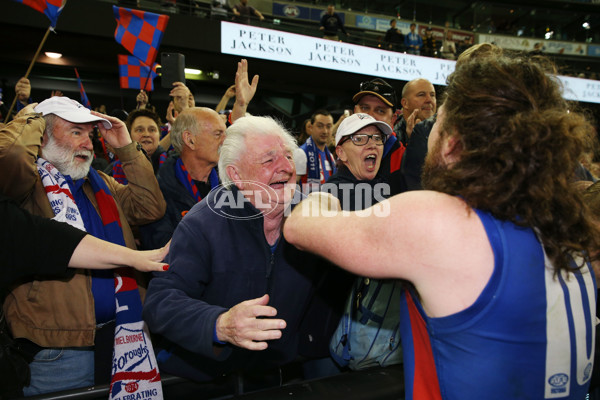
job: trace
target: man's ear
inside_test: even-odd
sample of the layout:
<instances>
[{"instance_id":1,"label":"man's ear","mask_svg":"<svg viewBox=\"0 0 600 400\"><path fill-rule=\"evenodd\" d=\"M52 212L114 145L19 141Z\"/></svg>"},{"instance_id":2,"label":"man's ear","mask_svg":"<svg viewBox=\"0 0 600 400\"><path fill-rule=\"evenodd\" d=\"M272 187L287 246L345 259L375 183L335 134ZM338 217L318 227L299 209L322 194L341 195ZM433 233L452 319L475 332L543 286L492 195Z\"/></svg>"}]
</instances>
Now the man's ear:
<instances>
[{"instance_id":1,"label":"man's ear","mask_svg":"<svg viewBox=\"0 0 600 400\"><path fill-rule=\"evenodd\" d=\"M336 146L335 151L338 157L342 162L346 162L348 159L347 154L346 156L344 149L341 147L343 146Z\"/></svg>"},{"instance_id":2,"label":"man's ear","mask_svg":"<svg viewBox=\"0 0 600 400\"><path fill-rule=\"evenodd\" d=\"M442 152L442 158L448 163L457 162L463 149L462 141L460 139L457 134L450 134L444 141Z\"/></svg>"},{"instance_id":3,"label":"man's ear","mask_svg":"<svg viewBox=\"0 0 600 400\"><path fill-rule=\"evenodd\" d=\"M309 136L312 136L312 122L309 121L306 125L306 131Z\"/></svg>"},{"instance_id":4,"label":"man's ear","mask_svg":"<svg viewBox=\"0 0 600 400\"><path fill-rule=\"evenodd\" d=\"M406 108L407 104L407 99L403 98L401 100L401 104L403 109Z\"/></svg>"},{"instance_id":5,"label":"man's ear","mask_svg":"<svg viewBox=\"0 0 600 400\"><path fill-rule=\"evenodd\" d=\"M234 164L233 164L226 166L226 172L229 177L233 182L240 190L243 189L241 183L242 179L237 168Z\"/></svg>"},{"instance_id":6,"label":"man's ear","mask_svg":"<svg viewBox=\"0 0 600 400\"><path fill-rule=\"evenodd\" d=\"M184 144L188 146L190 149L195 150L195 145L196 139L194 135L190 132L186 130L185 129L182 133L182 137Z\"/></svg>"},{"instance_id":7,"label":"man's ear","mask_svg":"<svg viewBox=\"0 0 600 400\"><path fill-rule=\"evenodd\" d=\"M44 129L44 132L42 138L41 148L45 147L48 143L49 142L49 138L48 134Z\"/></svg>"},{"instance_id":8,"label":"man's ear","mask_svg":"<svg viewBox=\"0 0 600 400\"><path fill-rule=\"evenodd\" d=\"M393 130L397 120L400 115L403 115L399 113L396 113L394 110L391 120L391 126L392 130Z\"/></svg>"}]
</instances>

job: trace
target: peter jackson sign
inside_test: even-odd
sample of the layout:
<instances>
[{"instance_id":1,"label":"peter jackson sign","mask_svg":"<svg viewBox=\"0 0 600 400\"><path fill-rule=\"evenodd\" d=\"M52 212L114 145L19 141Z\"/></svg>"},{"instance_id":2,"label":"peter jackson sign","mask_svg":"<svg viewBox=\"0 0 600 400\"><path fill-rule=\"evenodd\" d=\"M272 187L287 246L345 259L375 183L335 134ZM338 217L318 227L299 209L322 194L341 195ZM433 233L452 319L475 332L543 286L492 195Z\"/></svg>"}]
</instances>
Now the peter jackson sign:
<instances>
[{"instance_id":1,"label":"peter jackson sign","mask_svg":"<svg viewBox=\"0 0 600 400\"><path fill-rule=\"evenodd\" d=\"M221 22L221 49L222 53L289 63L308 66L407 81L415 78L424 77L438 85L445 84L446 77L454 68L454 61L420 57L340 42L331 41L318 38L284 32L227 22Z\"/></svg>"},{"instance_id":2,"label":"peter jackson sign","mask_svg":"<svg viewBox=\"0 0 600 400\"><path fill-rule=\"evenodd\" d=\"M327 69L398 80L407 81L417 78L425 78L437 85L445 85L447 76L454 71L455 61L417 56L307 36L228 22L221 22L221 49L222 53ZM565 87L564 97L571 100L600 103L598 81L570 78L559 76Z\"/></svg>"}]
</instances>

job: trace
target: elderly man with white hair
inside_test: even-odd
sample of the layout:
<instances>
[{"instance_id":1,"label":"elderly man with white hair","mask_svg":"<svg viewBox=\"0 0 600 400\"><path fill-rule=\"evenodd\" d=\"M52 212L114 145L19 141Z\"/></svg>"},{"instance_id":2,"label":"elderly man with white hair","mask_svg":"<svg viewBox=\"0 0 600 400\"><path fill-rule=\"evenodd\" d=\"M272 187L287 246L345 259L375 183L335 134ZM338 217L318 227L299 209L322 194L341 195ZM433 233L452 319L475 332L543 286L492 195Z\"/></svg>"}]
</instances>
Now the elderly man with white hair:
<instances>
[{"instance_id":1,"label":"elderly man with white hair","mask_svg":"<svg viewBox=\"0 0 600 400\"><path fill-rule=\"evenodd\" d=\"M288 245L282 235L283 219L293 197L296 181L296 173L292 155L297 146L292 136L272 118L248 116L241 118L228 128L221 148L218 168L223 186L213 191L187 213L175 230L167 260L171 268L165 273L158 273L150 283L143 314L151 330L168 340L158 358L161 370L198 381L208 380L232 371L254 372L273 371L279 376L278 367L295 359L297 355L299 325L313 291L312 275L314 259Z\"/></svg>"}]
</instances>

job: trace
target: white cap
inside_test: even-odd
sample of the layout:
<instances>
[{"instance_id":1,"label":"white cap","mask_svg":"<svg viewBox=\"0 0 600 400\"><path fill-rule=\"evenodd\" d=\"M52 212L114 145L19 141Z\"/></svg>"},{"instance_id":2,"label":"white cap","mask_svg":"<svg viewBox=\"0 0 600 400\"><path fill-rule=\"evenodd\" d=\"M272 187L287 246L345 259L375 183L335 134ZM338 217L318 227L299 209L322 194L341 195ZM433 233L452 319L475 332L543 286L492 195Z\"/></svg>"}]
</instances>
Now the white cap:
<instances>
[{"instance_id":1,"label":"white cap","mask_svg":"<svg viewBox=\"0 0 600 400\"><path fill-rule=\"evenodd\" d=\"M44 116L50 114L54 114L67 121L74 123L87 123L99 121L103 124L105 129L109 129L113 126L107 119L100 117L91 114L90 110L85 107L78 102L69 98L62 96L54 96L41 102L34 108L35 112L40 113Z\"/></svg>"},{"instance_id":2,"label":"white cap","mask_svg":"<svg viewBox=\"0 0 600 400\"><path fill-rule=\"evenodd\" d=\"M392 128L386 123L382 121L378 121L368 114L362 113L356 113L342 120L336 132L335 142L337 146L342 138L353 134L367 126L374 125L380 129L387 137L392 133Z\"/></svg>"}]
</instances>

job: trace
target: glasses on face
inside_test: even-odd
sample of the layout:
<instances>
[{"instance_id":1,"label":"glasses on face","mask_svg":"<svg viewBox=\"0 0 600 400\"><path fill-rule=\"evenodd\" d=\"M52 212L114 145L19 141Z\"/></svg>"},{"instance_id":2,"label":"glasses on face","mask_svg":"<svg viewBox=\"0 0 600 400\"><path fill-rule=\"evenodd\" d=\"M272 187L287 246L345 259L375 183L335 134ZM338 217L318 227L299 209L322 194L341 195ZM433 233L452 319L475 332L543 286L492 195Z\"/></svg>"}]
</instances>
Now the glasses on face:
<instances>
[{"instance_id":1,"label":"glasses on face","mask_svg":"<svg viewBox=\"0 0 600 400\"><path fill-rule=\"evenodd\" d=\"M365 134L351 134L353 135L346 136L343 141L340 142L340 145L344 143L349 140L351 140L355 146L363 146L367 144L370 138L374 141L376 145L382 145L386 142L387 136L382 134L375 134L371 135Z\"/></svg>"}]
</instances>

